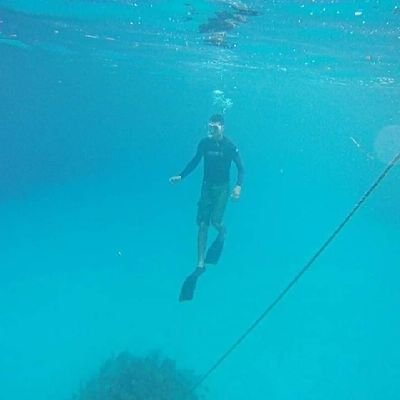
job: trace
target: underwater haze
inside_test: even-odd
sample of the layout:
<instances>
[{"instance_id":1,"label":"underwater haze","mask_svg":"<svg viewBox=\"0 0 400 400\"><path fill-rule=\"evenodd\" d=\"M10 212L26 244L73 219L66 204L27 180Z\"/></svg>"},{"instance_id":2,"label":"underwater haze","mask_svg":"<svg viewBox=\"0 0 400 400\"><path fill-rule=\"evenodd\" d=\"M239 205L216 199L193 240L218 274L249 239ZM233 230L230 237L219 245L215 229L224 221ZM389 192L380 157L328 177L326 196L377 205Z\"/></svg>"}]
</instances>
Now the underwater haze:
<instances>
[{"instance_id":1,"label":"underwater haze","mask_svg":"<svg viewBox=\"0 0 400 400\"><path fill-rule=\"evenodd\" d=\"M157 0L0 0L0 268L0 398L12 400L69 400L108 358L125 350L141 356L158 349L180 366L202 376L252 323L311 258L400 151L400 1L373 0L253 1L220 0L200 1ZM400 391L400 166L395 166L305 275L249 337L210 375L197 392L206 400L270 399L275 400L399 400ZM196 209L202 181L202 166L177 186L169 185L168 178L179 173L194 154L198 143L207 133L207 120L214 113L224 113L226 134L238 147L246 170L241 199L228 205L225 220L229 232L221 260L200 278L193 302L177 302L182 281L196 266ZM233 184L237 173L233 165L231 179Z\"/></svg>"}]
</instances>

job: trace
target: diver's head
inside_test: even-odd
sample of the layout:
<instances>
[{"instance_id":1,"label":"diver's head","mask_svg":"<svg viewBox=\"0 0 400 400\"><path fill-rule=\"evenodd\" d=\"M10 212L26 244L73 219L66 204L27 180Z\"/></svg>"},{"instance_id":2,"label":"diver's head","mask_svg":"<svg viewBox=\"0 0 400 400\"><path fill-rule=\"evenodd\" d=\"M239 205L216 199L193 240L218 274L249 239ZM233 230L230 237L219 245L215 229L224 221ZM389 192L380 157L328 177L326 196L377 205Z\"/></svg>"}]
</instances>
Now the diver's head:
<instances>
[{"instance_id":1,"label":"diver's head","mask_svg":"<svg viewBox=\"0 0 400 400\"><path fill-rule=\"evenodd\" d=\"M208 125L209 129L209 136L217 140L221 140L223 136L224 130L224 119L222 115L220 114L215 114L210 117Z\"/></svg>"}]
</instances>

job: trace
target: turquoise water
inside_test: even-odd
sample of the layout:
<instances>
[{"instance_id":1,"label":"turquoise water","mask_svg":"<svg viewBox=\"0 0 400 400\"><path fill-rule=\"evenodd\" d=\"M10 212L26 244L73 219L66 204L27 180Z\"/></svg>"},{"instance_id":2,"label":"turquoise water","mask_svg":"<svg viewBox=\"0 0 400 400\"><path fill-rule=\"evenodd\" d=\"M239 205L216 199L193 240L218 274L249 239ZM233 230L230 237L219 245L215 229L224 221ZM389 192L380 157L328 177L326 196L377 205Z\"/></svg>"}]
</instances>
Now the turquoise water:
<instances>
[{"instance_id":1,"label":"turquoise water","mask_svg":"<svg viewBox=\"0 0 400 400\"><path fill-rule=\"evenodd\" d=\"M399 146L400 126L400 4L394 1L255 1L247 4L259 13L228 32L222 47L211 45L200 28L221 12L231 12L233 3L219 1L201 2L159 1L0 1L0 122L1 126L0 171L1 264L3 277L0 282L0 380L2 399L68 399L105 359L126 349L140 355L157 348L182 366L203 374L290 281L382 171ZM206 381L207 399L353 399L398 399L400 391L400 293L398 289L400 276L400 170L396 167L311 269L263 323ZM239 147L247 171L241 200L227 209L228 237L222 260L201 278L194 302L181 304L176 301L182 280L196 265L196 206L201 180L201 167L179 186L169 186L168 177L179 172L192 156L199 140L205 135L208 115L221 109L213 91L220 90L234 105L226 110L226 133Z\"/></svg>"}]
</instances>

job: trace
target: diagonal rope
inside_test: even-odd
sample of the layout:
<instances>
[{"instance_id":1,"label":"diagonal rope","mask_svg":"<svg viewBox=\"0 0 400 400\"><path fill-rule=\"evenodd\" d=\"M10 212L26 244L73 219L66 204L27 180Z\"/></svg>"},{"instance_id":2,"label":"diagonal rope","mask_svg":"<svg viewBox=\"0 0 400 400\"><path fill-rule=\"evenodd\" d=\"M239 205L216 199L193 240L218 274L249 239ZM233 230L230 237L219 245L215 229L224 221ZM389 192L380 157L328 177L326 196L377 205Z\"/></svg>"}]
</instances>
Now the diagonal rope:
<instances>
[{"instance_id":1,"label":"diagonal rope","mask_svg":"<svg viewBox=\"0 0 400 400\"><path fill-rule=\"evenodd\" d=\"M219 358L193 386L190 390L188 394L193 393L223 362L252 332L271 311L286 295L300 279L303 275L312 265L330 244L334 241L336 237L368 198L375 190L389 173L395 165L400 159L400 153L398 153L378 177L343 220L305 265L282 291L278 295L272 302L261 314L238 338Z\"/></svg>"}]
</instances>

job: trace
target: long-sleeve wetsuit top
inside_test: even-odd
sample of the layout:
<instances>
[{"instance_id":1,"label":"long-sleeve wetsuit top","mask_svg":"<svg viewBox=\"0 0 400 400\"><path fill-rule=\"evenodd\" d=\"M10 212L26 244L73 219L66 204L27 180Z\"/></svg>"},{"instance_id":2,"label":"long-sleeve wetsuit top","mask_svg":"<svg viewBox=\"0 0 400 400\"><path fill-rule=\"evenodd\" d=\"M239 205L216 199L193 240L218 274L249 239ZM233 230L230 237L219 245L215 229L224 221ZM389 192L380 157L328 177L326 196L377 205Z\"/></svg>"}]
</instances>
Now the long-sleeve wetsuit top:
<instances>
[{"instance_id":1,"label":"long-sleeve wetsuit top","mask_svg":"<svg viewBox=\"0 0 400 400\"><path fill-rule=\"evenodd\" d=\"M193 158L187 165L180 175L183 179L193 171L204 156L204 172L203 181L210 184L224 184L229 182L230 174L230 169L232 161L236 164L238 172L237 177L237 185L241 186L243 181L244 169L240 158L238 148L225 136L220 140L215 140L214 138L208 137L202 139L198 145L196 154Z\"/></svg>"}]
</instances>

